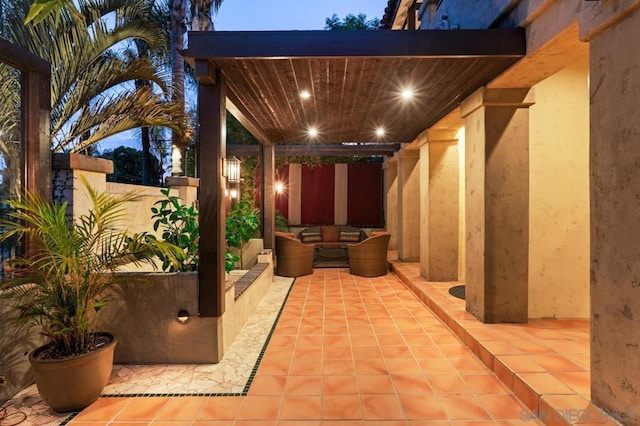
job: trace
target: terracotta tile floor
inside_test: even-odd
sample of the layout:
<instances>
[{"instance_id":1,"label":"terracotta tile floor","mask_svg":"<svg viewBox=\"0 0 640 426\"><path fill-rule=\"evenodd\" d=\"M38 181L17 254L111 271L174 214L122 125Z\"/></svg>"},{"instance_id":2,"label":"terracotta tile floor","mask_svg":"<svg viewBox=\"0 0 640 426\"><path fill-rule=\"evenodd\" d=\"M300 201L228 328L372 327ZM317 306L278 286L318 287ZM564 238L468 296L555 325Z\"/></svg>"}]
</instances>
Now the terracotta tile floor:
<instances>
[{"instance_id":1,"label":"terracotta tile floor","mask_svg":"<svg viewBox=\"0 0 640 426\"><path fill-rule=\"evenodd\" d=\"M545 424L571 424L578 423L607 424L619 424L590 403L589 320L585 319L547 320L531 320L526 324L484 324L465 311L465 301L449 295L448 290L459 282L441 283L429 282L420 277L420 267L418 263L406 263L397 261L394 252L389 257L394 272L466 345L464 351L475 356L499 378L501 382L525 404L530 415L536 414ZM462 358L461 354L457 359L448 360L461 376L473 363L459 363ZM573 413L583 410L584 418L574 418ZM440 349L444 354L451 349L440 344ZM490 405L483 404L485 410L491 413ZM450 382L447 386L462 386ZM467 378L466 385L472 386Z\"/></svg>"},{"instance_id":2,"label":"terracotta tile floor","mask_svg":"<svg viewBox=\"0 0 640 426\"><path fill-rule=\"evenodd\" d=\"M101 398L70 421L72 425L271 425L424 425L457 424L461 425L520 424L528 410L500 380L393 274L370 279L350 275L347 269L316 269L313 275L297 278L250 388L246 396Z\"/></svg>"}]
</instances>

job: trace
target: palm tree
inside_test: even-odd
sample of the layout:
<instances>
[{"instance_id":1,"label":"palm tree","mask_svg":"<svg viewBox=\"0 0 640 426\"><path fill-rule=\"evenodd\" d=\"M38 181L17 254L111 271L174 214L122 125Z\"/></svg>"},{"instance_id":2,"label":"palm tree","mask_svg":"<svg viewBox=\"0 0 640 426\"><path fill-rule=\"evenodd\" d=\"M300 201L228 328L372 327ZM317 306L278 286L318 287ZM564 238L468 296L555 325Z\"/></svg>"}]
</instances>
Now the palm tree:
<instances>
[{"instance_id":1,"label":"palm tree","mask_svg":"<svg viewBox=\"0 0 640 426\"><path fill-rule=\"evenodd\" d=\"M170 23L172 46L172 99L181 104L184 110L185 105L184 88L184 59L178 50L184 48L184 36L187 30L187 0L169 0L170 10ZM214 27L211 15L212 9L215 14L224 0L191 0L191 29L195 31L207 31L214 30ZM176 155L172 155L172 173L175 175L180 175L184 173L184 166L185 155L183 147L174 131L172 134L172 149Z\"/></svg>"},{"instance_id":2,"label":"palm tree","mask_svg":"<svg viewBox=\"0 0 640 426\"><path fill-rule=\"evenodd\" d=\"M184 140L188 132L181 104L167 99L169 75L151 56L125 54L124 44L132 40L144 40L152 51L166 51L166 43L161 31L152 18L152 0L81 0L78 7L83 19L78 19L65 9L60 10L59 16L49 15L36 25L23 25L30 0L17 0L10 3L11 7L3 11L7 37L13 42L48 60L52 65L52 109L51 126L52 148L53 152L79 152L105 138L127 130L150 126L163 126L172 129L179 139ZM150 81L153 85L134 90L135 80ZM114 17L106 20L107 15Z\"/></svg>"}]
</instances>

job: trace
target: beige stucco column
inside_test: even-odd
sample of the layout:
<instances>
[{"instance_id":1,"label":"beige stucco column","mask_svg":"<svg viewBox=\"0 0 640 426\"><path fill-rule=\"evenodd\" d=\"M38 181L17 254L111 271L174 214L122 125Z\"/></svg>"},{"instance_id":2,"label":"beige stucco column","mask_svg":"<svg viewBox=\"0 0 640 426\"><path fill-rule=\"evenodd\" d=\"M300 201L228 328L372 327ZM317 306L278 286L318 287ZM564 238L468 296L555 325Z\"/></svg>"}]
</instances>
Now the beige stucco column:
<instances>
[{"instance_id":1,"label":"beige stucco column","mask_svg":"<svg viewBox=\"0 0 640 426\"><path fill-rule=\"evenodd\" d=\"M616 419L627 425L640 425L640 121L638 117L640 104L640 9L631 12L603 4L594 6L597 17L604 15L614 24L605 28L596 28L597 32L590 40L590 154L591 244L591 397L596 404L615 414ZM605 12L606 8L619 16L611 21Z\"/></svg>"},{"instance_id":2,"label":"beige stucco column","mask_svg":"<svg viewBox=\"0 0 640 426\"><path fill-rule=\"evenodd\" d=\"M397 164L398 198L398 237L397 242L398 258L403 261L414 262L419 261L420 253L420 205L418 201L420 194L420 174L418 165L420 154L419 150L412 150L402 149L397 154L398 160Z\"/></svg>"},{"instance_id":3,"label":"beige stucco column","mask_svg":"<svg viewBox=\"0 0 640 426\"><path fill-rule=\"evenodd\" d=\"M481 88L464 101L461 106L461 115L465 120L465 168L466 288L466 310L484 322L526 322L528 317L528 247L529 179L529 131L528 108L532 103L532 91L517 89L492 89Z\"/></svg>"},{"instance_id":4,"label":"beige stucco column","mask_svg":"<svg viewBox=\"0 0 640 426\"><path fill-rule=\"evenodd\" d=\"M398 198L397 169L397 157L386 158L383 165L384 176L384 198L385 228L391 235L390 241L388 246L389 250L397 250L398 222Z\"/></svg>"},{"instance_id":5,"label":"beige stucco column","mask_svg":"<svg viewBox=\"0 0 640 426\"><path fill-rule=\"evenodd\" d=\"M458 150L456 132L451 130L429 130L418 139L420 150L420 268L421 276L430 281L456 281L458 277L459 187L459 177Z\"/></svg>"}]
</instances>

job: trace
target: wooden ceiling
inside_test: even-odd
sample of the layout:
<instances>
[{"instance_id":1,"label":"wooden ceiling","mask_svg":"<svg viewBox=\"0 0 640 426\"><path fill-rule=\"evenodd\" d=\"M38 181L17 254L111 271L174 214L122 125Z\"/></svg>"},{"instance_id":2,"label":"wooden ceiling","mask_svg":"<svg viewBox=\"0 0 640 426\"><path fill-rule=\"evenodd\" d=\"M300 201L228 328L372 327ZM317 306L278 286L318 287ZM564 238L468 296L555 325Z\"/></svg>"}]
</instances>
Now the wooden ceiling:
<instances>
[{"instance_id":1,"label":"wooden ceiling","mask_svg":"<svg viewBox=\"0 0 640 426\"><path fill-rule=\"evenodd\" d=\"M213 82L214 70L219 69L227 83L227 95L232 104L230 110L264 144L339 144L347 142L409 143L453 109L474 90L495 78L525 54L525 34L521 29L495 30L409 31L376 30L363 31L189 32L189 49L183 55L195 66L201 82ZM413 88L415 95L411 100L403 100L399 94L405 88ZM307 129L314 127L320 132L316 138L308 136ZM375 136L377 127L385 128L384 136ZM300 94L307 90L311 96L303 100Z\"/></svg>"}]
</instances>

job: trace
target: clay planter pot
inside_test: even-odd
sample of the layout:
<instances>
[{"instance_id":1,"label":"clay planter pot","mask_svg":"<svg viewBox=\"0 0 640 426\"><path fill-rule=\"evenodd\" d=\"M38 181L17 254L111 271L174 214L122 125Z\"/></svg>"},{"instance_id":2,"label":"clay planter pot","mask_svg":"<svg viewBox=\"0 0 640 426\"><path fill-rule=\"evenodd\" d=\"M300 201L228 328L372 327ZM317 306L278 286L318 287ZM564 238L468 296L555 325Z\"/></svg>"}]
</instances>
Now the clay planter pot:
<instances>
[{"instance_id":1,"label":"clay planter pot","mask_svg":"<svg viewBox=\"0 0 640 426\"><path fill-rule=\"evenodd\" d=\"M60 360L35 360L35 356L47 346L38 348L30 354L29 360L34 370L35 379L39 393L44 401L56 412L63 412L78 411L88 406L98 398L107 383L112 371L114 351L117 341L116 337L107 333L99 333L111 338L111 342L92 352L72 358Z\"/></svg>"}]
</instances>

